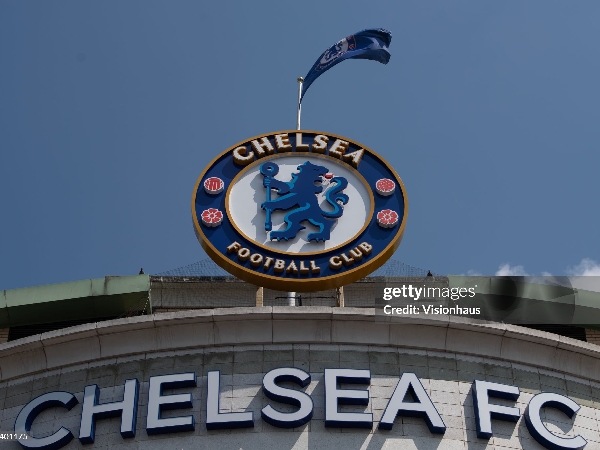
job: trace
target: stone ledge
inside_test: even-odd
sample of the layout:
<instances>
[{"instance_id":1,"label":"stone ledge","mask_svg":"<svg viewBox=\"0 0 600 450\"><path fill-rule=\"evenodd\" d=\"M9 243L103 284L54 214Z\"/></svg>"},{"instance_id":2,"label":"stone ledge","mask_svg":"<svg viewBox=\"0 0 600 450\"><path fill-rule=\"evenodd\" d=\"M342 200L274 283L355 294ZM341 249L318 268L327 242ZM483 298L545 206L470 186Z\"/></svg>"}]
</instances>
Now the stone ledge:
<instances>
[{"instance_id":1,"label":"stone ledge","mask_svg":"<svg viewBox=\"0 0 600 450\"><path fill-rule=\"evenodd\" d=\"M107 357L118 358L130 355L229 345L258 344L270 345L303 343L332 345L346 344L419 349L504 360L509 363L530 365L543 369L555 370L558 366L563 373L591 380L595 379L600 363L600 346L518 326L446 316L401 317L387 320L370 308L293 307L276 306L272 307L255 307L221 308L160 313L82 325L50 332L10 342L0 345L0 382L53 369L91 362ZM21 361L17 364L12 361L15 357Z\"/></svg>"},{"instance_id":2,"label":"stone ledge","mask_svg":"<svg viewBox=\"0 0 600 450\"><path fill-rule=\"evenodd\" d=\"M266 307L245 307L223 308L217 308L213 309L213 321L223 321L232 320L239 321L241 316L243 316L243 320L269 320L272 316L272 307ZM235 319L230 319L231 316Z\"/></svg>"},{"instance_id":3,"label":"stone ledge","mask_svg":"<svg viewBox=\"0 0 600 450\"><path fill-rule=\"evenodd\" d=\"M192 323L205 322L213 322L213 309L197 309L193 310L184 310L176 312L168 312L153 314L155 326L170 326L176 324Z\"/></svg>"},{"instance_id":4,"label":"stone ledge","mask_svg":"<svg viewBox=\"0 0 600 450\"><path fill-rule=\"evenodd\" d=\"M89 323L47 332L40 334L40 341L44 347L48 346L50 344L57 344L71 341L75 339L77 340L93 336L97 336L96 323Z\"/></svg>"},{"instance_id":5,"label":"stone ledge","mask_svg":"<svg viewBox=\"0 0 600 450\"><path fill-rule=\"evenodd\" d=\"M483 332L489 334L505 335L507 328L507 324L476 319L471 319L463 317L451 317L448 323L450 328L468 330L468 331Z\"/></svg>"},{"instance_id":6,"label":"stone ledge","mask_svg":"<svg viewBox=\"0 0 600 450\"><path fill-rule=\"evenodd\" d=\"M330 319L332 318L334 307L308 306L298 306L294 307L284 306L273 306L272 310L274 318L281 319L299 319L301 315L309 315L313 319Z\"/></svg>"}]
</instances>

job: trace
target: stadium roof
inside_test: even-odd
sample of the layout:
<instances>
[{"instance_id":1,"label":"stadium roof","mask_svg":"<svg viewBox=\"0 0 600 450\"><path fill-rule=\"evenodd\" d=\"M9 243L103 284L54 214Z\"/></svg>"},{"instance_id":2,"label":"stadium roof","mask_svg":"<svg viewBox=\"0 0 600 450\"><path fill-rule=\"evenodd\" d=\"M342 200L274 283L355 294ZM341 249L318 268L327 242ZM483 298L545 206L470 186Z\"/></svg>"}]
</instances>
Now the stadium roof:
<instances>
[{"instance_id":1,"label":"stadium roof","mask_svg":"<svg viewBox=\"0 0 600 450\"><path fill-rule=\"evenodd\" d=\"M205 259L194 263L153 275L158 276L189 277L234 277L220 267L210 259ZM428 271L396 260L388 260L385 264L369 276L376 276L397 277L410 276L421 277L426 276Z\"/></svg>"}]
</instances>

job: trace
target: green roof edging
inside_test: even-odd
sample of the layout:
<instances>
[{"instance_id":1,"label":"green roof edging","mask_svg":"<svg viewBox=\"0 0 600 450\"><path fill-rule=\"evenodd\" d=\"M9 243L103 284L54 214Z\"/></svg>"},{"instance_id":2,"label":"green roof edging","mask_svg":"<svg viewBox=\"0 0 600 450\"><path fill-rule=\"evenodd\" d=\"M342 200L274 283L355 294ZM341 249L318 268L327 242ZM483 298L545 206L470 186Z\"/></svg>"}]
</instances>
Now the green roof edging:
<instances>
[{"instance_id":1,"label":"green roof edging","mask_svg":"<svg viewBox=\"0 0 600 450\"><path fill-rule=\"evenodd\" d=\"M133 308L141 301L148 296L150 289L150 275L138 275L136 276L109 276L102 278L85 280L10 290L5 290L0 298L0 328L56 322L79 319L91 319L112 316L117 316Z\"/></svg>"},{"instance_id":2,"label":"green roof edging","mask_svg":"<svg viewBox=\"0 0 600 450\"><path fill-rule=\"evenodd\" d=\"M486 296L495 296L499 299L505 296L507 282L511 285L510 294L515 295L520 299L518 307L520 314L516 310L512 317L529 317L533 319L528 323L532 324L545 322L535 320L536 317L544 317L546 312L552 309L558 322L567 325L574 325L589 328L600 329L600 292L586 290L555 285L527 282L521 277L506 277L506 278L479 276L448 276L449 288L472 288L477 285L475 298L465 298L462 306L467 307L481 306L482 299ZM484 320L499 320L488 317L483 317ZM507 323L519 323L508 320ZM507 314L507 318L512 315Z\"/></svg>"}]
</instances>

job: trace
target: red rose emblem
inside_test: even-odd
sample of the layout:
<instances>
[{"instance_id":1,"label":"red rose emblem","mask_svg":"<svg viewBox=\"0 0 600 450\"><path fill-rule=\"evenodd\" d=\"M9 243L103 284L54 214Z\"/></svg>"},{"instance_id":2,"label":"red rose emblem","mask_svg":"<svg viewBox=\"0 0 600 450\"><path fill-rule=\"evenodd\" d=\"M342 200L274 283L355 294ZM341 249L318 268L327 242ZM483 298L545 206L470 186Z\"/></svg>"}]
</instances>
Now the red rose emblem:
<instances>
[{"instance_id":1,"label":"red rose emblem","mask_svg":"<svg viewBox=\"0 0 600 450\"><path fill-rule=\"evenodd\" d=\"M396 185L394 181L390 179L385 178L377 181L375 186L376 188L377 193L383 196L389 196L394 193Z\"/></svg>"},{"instance_id":2,"label":"red rose emblem","mask_svg":"<svg viewBox=\"0 0 600 450\"><path fill-rule=\"evenodd\" d=\"M208 227L217 227L222 223L223 219L223 213L219 210L215 208L210 208L203 211L201 215L202 221L203 224Z\"/></svg>"},{"instance_id":3,"label":"red rose emblem","mask_svg":"<svg viewBox=\"0 0 600 450\"><path fill-rule=\"evenodd\" d=\"M399 221L399 217L398 213L394 211L389 209L381 210L377 215L377 222L381 227L386 228L391 228L395 226Z\"/></svg>"}]
</instances>

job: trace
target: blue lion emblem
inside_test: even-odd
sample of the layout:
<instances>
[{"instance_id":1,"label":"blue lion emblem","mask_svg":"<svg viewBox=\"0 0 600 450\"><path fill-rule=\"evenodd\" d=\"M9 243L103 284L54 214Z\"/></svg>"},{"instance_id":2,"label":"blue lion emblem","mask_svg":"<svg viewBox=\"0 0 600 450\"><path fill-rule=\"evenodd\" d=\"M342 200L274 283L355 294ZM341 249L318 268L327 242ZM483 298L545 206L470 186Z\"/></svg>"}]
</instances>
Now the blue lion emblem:
<instances>
[{"instance_id":1,"label":"blue lion emblem","mask_svg":"<svg viewBox=\"0 0 600 450\"><path fill-rule=\"evenodd\" d=\"M307 221L321 229L317 232L307 234L308 241L330 240L330 233L334 220L342 216L344 210L340 204L345 205L349 199L346 194L340 193L349 185L344 177L334 177L329 181L336 185L325 192L325 199L335 209L330 212L321 210L316 196L323 191L322 177L329 172L326 167L313 164L307 161L297 167L300 172L292 174L292 179L288 182L283 182L274 178L279 170L278 165L272 162L266 162L261 165L260 171L263 176L263 184L266 188L266 201L262 203L261 207L266 210L265 231L271 231L269 239L279 241L283 239L287 240L295 238L298 232L306 227L300 222ZM271 212L277 210L287 210L291 208L295 208L285 216L284 220L287 225L286 229L272 231ZM280 197L271 201L271 191L276 190Z\"/></svg>"}]
</instances>

